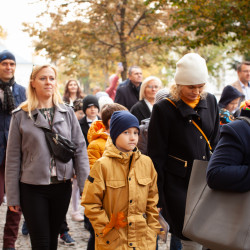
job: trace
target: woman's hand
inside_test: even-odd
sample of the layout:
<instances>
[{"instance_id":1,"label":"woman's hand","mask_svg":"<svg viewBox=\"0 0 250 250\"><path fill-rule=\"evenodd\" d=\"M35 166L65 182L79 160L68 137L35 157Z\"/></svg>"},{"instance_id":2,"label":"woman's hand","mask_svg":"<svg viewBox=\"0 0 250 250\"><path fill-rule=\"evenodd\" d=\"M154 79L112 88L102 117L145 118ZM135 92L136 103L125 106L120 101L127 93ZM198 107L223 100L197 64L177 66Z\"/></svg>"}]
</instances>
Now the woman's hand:
<instances>
[{"instance_id":1,"label":"woman's hand","mask_svg":"<svg viewBox=\"0 0 250 250\"><path fill-rule=\"evenodd\" d=\"M10 211L14 212L18 213L16 212L20 212L20 206L16 205L18 206L9 206Z\"/></svg>"}]
</instances>

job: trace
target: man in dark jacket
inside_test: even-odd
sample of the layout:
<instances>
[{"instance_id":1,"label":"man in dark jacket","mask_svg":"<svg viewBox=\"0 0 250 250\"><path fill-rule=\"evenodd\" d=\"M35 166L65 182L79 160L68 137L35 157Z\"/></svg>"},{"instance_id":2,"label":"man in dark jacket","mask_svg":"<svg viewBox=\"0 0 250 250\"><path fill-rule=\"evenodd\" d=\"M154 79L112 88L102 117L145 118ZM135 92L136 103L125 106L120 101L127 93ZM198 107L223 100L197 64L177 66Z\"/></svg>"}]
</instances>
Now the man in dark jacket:
<instances>
[{"instance_id":1,"label":"man in dark jacket","mask_svg":"<svg viewBox=\"0 0 250 250\"><path fill-rule=\"evenodd\" d=\"M14 55L10 52L6 50L0 52L0 205L3 201L4 191L4 184L5 156L9 129L12 111L21 103L26 100L25 88L17 84L14 79L14 75L16 67L16 61ZM6 222L4 230L3 243L3 249L14 249L18 233L18 229L21 216L21 212L19 213L11 212L8 208L6 216Z\"/></svg>"},{"instance_id":2,"label":"man in dark jacket","mask_svg":"<svg viewBox=\"0 0 250 250\"><path fill-rule=\"evenodd\" d=\"M139 96L140 88L142 80L142 71L140 67L136 66L133 66L129 68L128 75L128 79L123 83L127 83L122 85L124 86L119 87L117 90L114 103L115 102L125 106L129 111L133 105L138 101L139 101Z\"/></svg>"}]
</instances>

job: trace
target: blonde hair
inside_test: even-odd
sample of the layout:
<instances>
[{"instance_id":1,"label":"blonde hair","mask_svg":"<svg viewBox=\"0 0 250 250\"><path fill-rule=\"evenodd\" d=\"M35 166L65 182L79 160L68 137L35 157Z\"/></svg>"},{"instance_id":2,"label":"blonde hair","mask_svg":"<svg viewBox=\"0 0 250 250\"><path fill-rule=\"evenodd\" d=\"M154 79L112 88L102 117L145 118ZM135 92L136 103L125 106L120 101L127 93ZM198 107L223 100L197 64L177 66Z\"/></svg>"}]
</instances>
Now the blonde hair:
<instances>
[{"instance_id":1,"label":"blonde hair","mask_svg":"<svg viewBox=\"0 0 250 250\"><path fill-rule=\"evenodd\" d=\"M31 116L31 112L37 108L39 104L39 103L35 89L32 87L32 83L35 79L37 75L42 69L47 68L51 68L55 73L55 77L57 77L57 72L54 66L47 64L43 65L38 65L34 66L31 74L29 84L26 92L27 94L27 100L20 105L19 107L29 114L30 118ZM52 99L54 105L59 106L60 103L63 103L63 101L59 92L58 87L56 84L54 92Z\"/></svg>"},{"instance_id":2,"label":"blonde hair","mask_svg":"<svg viewBox=\"0 0 250 250\"><path fill-rule=\"evenodd\" d=\"M178 101L181 99L181 95L180 95L182 87L184 86L188 86L187 85L173 84L170 88L170 95L171 99L177 102ZM203 90L200 95L201 99L205 99L207 95L207 93Z\"/></svg>"},{"instance_id":3,"label":"blonde hair","mask_svg":"<svg viewBox=\"0 0 250 250\"><path fill-rule=\"evenodd\" d=\"M144 80L141 85L139 97L139 100L143 100L145 97L145 89L148 83L152 81L156 81L159 85L160 88L162 85L162 84L161 80L157 77L154 76L150 76L145 79Z\"/></svg>"}]
</instances>

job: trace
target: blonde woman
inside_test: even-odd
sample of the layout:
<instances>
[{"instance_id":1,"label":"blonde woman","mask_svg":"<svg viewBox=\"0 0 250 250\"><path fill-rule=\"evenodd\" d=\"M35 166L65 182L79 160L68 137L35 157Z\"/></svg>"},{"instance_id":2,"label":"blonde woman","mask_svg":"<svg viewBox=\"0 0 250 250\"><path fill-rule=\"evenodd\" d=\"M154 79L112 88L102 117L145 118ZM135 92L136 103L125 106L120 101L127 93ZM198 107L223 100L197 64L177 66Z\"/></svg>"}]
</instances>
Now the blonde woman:
<instances>
[{"instance_id":1,"label":"blonde woman","mask_svg":"<svg viewBox=\"0 0 250 250\"><path fill-rule=\"evenodd\" d=\"M175 83L170 90L169 100L164 99L156 103L153 109L148 131L148 153L151 158L158 173L158 178L159 200L158 207L162 209L162 213L169 224L171 234L181 239L183 250L190 249L197 250L203 247L197 243L191 241L181 234L184 220L186 196L193 162L194 159L205 160L210 160L210 148L205 138L194 124L193 121L201 128L210 142L213 151L218 141L219 133L219 119L217 102L215 96L205 92L205 84L207 83L208 73L205 60L199 55L195 53L189 53L184 56L177 62L176 66Z\"/></svg>"},{"instance_id":2,"label":"blonde woman","mask_svg":"<svg viewBox=\"0 0 250 250\"><path fill-rule=\"evenodd\" d=\"M80 190L82 191L84 183L89 171L89 167L85 141L82 135L79 124L72 108L65 106L58 91L56 79L57 75L56 69L52 65L34 66L30 79L27 95L27 101L21 104L19 108L13 113L8 141L6 161L6 190L9 209L15 212L21 207L27 224L30 235L32 249L48 249L52 250L57 249L57 241L60 228L67 212L70 200L72 187L71 180L75 169ZM60 134L77 145L74 161L72 159L66 163L61 162L60 160L51 155L42 128L48 128L55 132Z\"/></svg>"},{"instance_id":3,"label":"blonde woman","mask_svg":"<svg viewBox=\"0 0 250 250\"><path fill-rule=\"evenodd\" d=\"M132 114L136 116L139 121L141 125L141 121L151 116L152 109L155 102L155 98L157 91L161 88L162 84L161 80L158 78L154 76L149 76L143 81L141 85L140 92L139 101L134 105L133 106L130 111Z\"/></svg>"}]
</instances>

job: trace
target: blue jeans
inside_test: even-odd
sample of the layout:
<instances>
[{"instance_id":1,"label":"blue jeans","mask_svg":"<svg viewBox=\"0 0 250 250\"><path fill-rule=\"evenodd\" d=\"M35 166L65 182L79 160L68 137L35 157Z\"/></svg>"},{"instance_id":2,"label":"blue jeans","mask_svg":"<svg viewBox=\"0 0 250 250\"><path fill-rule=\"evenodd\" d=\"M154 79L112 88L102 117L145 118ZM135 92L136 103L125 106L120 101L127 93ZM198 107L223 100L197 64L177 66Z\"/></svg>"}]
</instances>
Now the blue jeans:
<instances>
[{"instance_id":1,"label":"blue jeans","mask_svg":"<svg viewBox=\"0 0 250 250\"><path fill-rule=\"evenodd\" d=\"M171 234L170 249L171 250L181 250L182 248L181 240L176 236L172 234Z\"/></svg>"}]
</instances>

